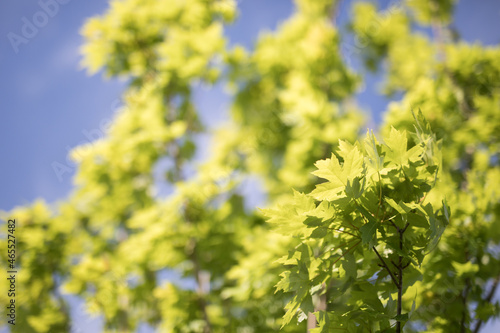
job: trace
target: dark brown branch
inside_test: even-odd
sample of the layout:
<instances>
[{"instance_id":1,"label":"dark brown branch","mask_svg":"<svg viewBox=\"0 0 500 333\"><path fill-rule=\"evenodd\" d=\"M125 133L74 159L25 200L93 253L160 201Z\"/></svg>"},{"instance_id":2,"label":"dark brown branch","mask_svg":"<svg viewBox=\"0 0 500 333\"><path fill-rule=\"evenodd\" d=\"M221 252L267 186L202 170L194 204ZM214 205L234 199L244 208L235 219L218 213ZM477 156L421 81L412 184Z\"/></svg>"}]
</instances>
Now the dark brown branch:
<instances>
[{"instance_id":1,"label":"dark brown branch","mask_svg":"<svg viewBox=\"0 0 500 333\"><path fill-rule=\"evenodd\" d=\"M387 220L391 223L394 228L396 228L397 231L400 232L400 229L391 219Z\"/></svg>"},{"instance_id":2,"label":"dark brown branch","mask_svg":"<svg viewBox=\"0 0 500 333\"><path fill-rule=\"evenodd\" d=\"M384 260L376 249L374 245L373 247L372 247L375 252L380 260L381 260L383 266L388 272L392 280L398 289L399 289L399 284L392 272Z\"/></svg>"},{"instance_id":3,"label":"dark brown branch","mask_svg":"<svg viewBox=\"0 0 500 333\"><path fill-rule=\"evenodd\" d=\"M398 292L397 313L397 317L399 318L401 316L402 312L402 304L403 282L403 270L402 261L403 259L401 255L399 255L398 274ZM403 234L407 227L408 227L408 223L404 229L405 230L399 232L399 241L400 249L402 252L403 248ZM396 326L396 333L401 333L401 322L398 318L398 320Z\"/></svg>"},{"instance_id":4,"label":"dark brown branch","mask_svg":"<svg viewBox=\"0 0 500 333\"><path fill-rule=\"evenodd\" d=\"M488 293L486 298L484 301L490 304L495 294L497 289L500 282L500 276L497 276L491 288L489 293ZM474 327L473 333L479 333L480 330L484 322L482 319L479 319L476 324L475 329Z\"/></svg>"}]
</instances>

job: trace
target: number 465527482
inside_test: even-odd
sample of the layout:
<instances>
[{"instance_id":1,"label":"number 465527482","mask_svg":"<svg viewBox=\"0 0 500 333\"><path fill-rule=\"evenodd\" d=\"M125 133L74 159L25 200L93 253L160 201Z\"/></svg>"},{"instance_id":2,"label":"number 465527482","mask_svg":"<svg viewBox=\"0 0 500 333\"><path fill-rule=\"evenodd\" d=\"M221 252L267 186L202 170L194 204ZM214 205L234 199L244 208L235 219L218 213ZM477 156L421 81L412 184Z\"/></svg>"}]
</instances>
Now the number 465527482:
<instances>
[{"instance_id":1,"label":"number 465527482","mask_svg":"<svg viewBox=\"0 0 500 333\"><path fill-rule=\"evenodd\" d=\"M8 252L8 256L9 268L12 269L14 268L15 259L16 255L15 250L15 234L14 236L15 230L15 219L13 220L8 220Z\"/></svg>"}]
</instances>

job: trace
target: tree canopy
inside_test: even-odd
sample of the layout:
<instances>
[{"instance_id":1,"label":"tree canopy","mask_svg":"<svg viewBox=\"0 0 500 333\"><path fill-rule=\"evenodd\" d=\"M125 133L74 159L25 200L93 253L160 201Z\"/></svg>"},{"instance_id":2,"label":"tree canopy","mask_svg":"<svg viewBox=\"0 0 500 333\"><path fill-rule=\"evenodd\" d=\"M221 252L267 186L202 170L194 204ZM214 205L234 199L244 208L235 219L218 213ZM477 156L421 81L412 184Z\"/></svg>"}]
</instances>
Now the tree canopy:
<instances>
[{"instance_id":1,"label":"tree canopy","mask_svg":"<svg viewBox=\"0 0 500 333\"><path fill-rule=\"evenodd\" d=\"M16 220L17 314L16 332L70 332L73 326L65 293L83 298L88 312L104 317L104 332L133 332L144 322L161 332L360 332L479 332L487 321L500 316L500 304L494 296L500 281L500 47L466 43L451 28L455 0L406 0L381 9L369 1L348 2L352 13L347 28L334 22L339 0L296 0L294 13L275 30L260 34L253 48L229 44L224 29L238 18L238 7L234 0L112 0L108 12L87 21L82 30L84 64L92 74L101 71L111 78L126 77L129 83L123 105L104 138L72 150L72 157L79 165L72 194L62 202L50 205L42 200L1 214L3 218ZM363 76L348 65L340 44L351 37L358 49L355 55L367 69L384 73L383 95L391 99L380 128L366 131L366 117L355 101ZM193 96L200 83L210 87L222 83L231 91L230 120L215 130L206 128ZM252 207L241 185L250 179L263 183L265 206ZM199 137L211 133L210 153L204 161L195 160L196 149L206 149ZM159 183L169 187L169 195L158 195ZM163 278L177 273L180 283ZM0 278L2 290L8 290L8 280ZM1 293L1 304L9 304L8 295ZM7 251L1 251L3 263L9 259ZM0 240L4 249L8 241L6 236Z\"/></svg>"}]
</instances>

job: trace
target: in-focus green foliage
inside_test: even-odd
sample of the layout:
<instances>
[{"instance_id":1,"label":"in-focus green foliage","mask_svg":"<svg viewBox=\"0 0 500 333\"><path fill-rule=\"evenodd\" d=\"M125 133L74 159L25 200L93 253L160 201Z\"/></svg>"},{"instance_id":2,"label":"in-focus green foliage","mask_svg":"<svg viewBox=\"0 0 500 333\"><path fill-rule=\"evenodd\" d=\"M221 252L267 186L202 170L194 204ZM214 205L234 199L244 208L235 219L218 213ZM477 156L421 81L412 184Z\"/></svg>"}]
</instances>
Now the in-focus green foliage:
<instances>
[{"instance_id":1,"label":"in-focus green foliage","mask_svg":"<svg viewBox=\"0 0 500 333\"><path fill-rule=\"evenodd\" d=\"M412 331L448 332L452 331L479 332L487 320L500 314L500 305L494 297L500 278L498 250L500 243L500 198L497 185L500 179L499 153L500 99L500 48L496 46L485 47L478 44L470 45L460 40L448 26L452 1L408 1L410 12L400 6L388 11L378 11L372 4L360 4L356 7L360 15L354 18L353 26L356 33L365 38L367 48L378 50L376 61L388 60L387 91L404 93L402 99L389 105L382 131L387 133L391 126L409 129L413 127L413 119L406 111L409 107L420 108L442 142L443 166L439 182L429 196L429 201L438 202L438 196L446 196L453 218L435 251L430 253L423 265L424 280L417 284L417 310ZM403 33L397 38L388 38L396 32L382 30L370 33L363 27L368 26L367 22L387 22L402 16L406 18L405 29L398 29ZM432 39L410 30L413 15L425 26L431 26L433 33ZM407 43L416 38L422 43Z\"/></svg>"},{"instance_id":2,"label":"in-focus green foliage","mask_svg":"<svg viewBox=\"0 0 500 333\"><path fill-rule=\"evenodd\" d=\"M314 312L319 322L323 322L315 331L327 332L331 329L345 330L350 332L385 331L394 326L396 320L402 326L409 317L408 310L404 314L396 303L402 303L402 297L415 282L422 279L421 269L424 258L437 244L449 220L449 209L445 206L439 208L425 202L426 196L436 183L440 159L438 144L429 132L417 130L417 145L409 148L406 133L393 128L382 144L378 143L373 134L369 132L363 142L353 145L340 140L339 150L328 159L318 161L313 174L326 180L308 194L296 192L292 200L276 209L267 209L265 213L278 232L285 235L298 237L302 242L279 261L287 267L276 289L295 293L293 299L288 303L284 324L287 324L298 312L299 320L307 318L307 314ZM323 309L314 311L322 306L316 303L323 301Z\"/></svg>"},{"instance_id":3,"label":"in-focus green foliage","mask_svg":"<svg viewBox=\"0 0 500 333\"><path fill-rule=\"evenodd\" d=\"M18 256L18 332L69 332L72 328L66 293L83 298L87 312L103 317L105 332L133 332L144 322L163 332L306 332L398 332L398 325L406 332L479 332L487 321L500 315L499 301L493 297L500 281L500 163L500 47L466 43L447 26L452 21L454 1L407 0L380 11L372 2L354 1L348 32L334 24L339 2L331 0L295 0L295 12L274 31L262 32L252 49L227 43L223 27L238 18L235 0L113 0L107 13L89 20L84 27L83 63L89 71L129 79L123 106L103 138L71 152L78 166L73 193L63 202L51 205L39 201L1 214L3 218L15 218ZM353 34L356 53L368 69L384 72L383 94L391 100L380 128L382 142L370 131L365 137L364 119L355 99L363 76L348 66L340 50ZM225 84L232 93L229 121L212 132L205 128L194 95L201 85L210 89L216 84ZM252 206L243 185L258 179L267 199L262 210ZM201 162L193 162L201 139L212 133L209 157ZM6 279L0 280L0 288L8 287ZM0 303L9 301L2 292ZM2 263L8 258L1 252Z\"/></svg>"}]
</instances>

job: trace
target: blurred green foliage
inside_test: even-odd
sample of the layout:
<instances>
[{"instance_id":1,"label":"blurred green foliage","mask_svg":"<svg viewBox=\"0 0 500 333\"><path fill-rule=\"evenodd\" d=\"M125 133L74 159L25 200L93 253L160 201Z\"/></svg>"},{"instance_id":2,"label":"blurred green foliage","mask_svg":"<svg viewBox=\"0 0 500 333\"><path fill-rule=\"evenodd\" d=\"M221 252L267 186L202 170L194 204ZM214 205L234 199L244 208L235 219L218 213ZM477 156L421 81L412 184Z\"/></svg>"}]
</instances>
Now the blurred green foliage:
<instances>
[{"instance_id":1,"label":"blurred green foliage","mask_svg":"<svg viewBox=\"0 0 500 333\"><path fill-rule=\"evenodd\" d=\"M253 49L228 47L223 27L238 18L234 0L113 0L107 13L84 24L84 65L93 73L102 70L109 76L129 78L124 104L104 138L72 151L78 166L74 191L65 201L52 206L41 201L3 213L3 218L16 218L18 332L69 332L72 325L64 292L84 298L87 312L104 317L104 332L133 332L144 321L162 332L271 332L304 332L315 325L313 332L345 331L352 332L395 332L399 322L406 332L479 332L484 323L500 314L499 302L493 296L500 279L500 165L500 48L467 44L450 33L454 1L407 1L381 11L370 2L354 2L350 25L358 52L368 69L385 71L384 94L403 96L389 105L380 132L384 140L379 142L371 132L364 138L364 116L353 99L363 78L347 66L339 50L347 39L334 24L338 1L297 0L294 14L274 31L261 34ZM197 134L206 133L192 96L197 86L225 83L233 95L229 123L214 130L210 155L191 172ZM240 184L251 177L261 179L267 200L263 211L249 206ZM155 170L160 168L173 193L165 197L158 196ZM186 284L163 280L164 272L176 272L185 278ZM416 25L431 26L431 38L417 31ZM6 294L0 294L1 304L9 302ZM9 281L0 278L2 291ZM2 262L7 262L6 251L1 251Z\"/></svg>"}]
</instances>

